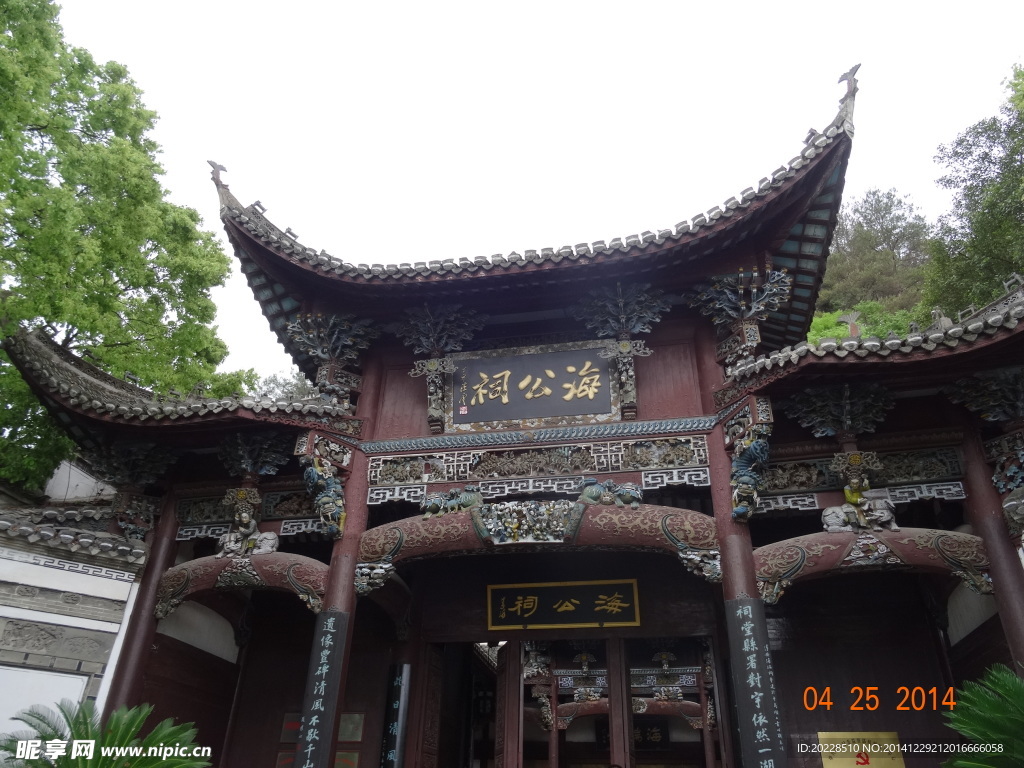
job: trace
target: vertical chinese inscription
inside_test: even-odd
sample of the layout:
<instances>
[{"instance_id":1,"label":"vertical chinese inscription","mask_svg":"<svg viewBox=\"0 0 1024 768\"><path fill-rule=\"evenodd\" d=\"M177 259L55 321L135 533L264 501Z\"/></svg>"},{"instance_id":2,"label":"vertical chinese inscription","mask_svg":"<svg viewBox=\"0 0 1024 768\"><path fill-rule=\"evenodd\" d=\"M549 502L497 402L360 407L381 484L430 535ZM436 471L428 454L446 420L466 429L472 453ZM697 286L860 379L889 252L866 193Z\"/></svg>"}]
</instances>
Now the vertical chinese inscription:
<instances>
[{"instance_id":1,"label":"vertical chinese inscription","mask_svg":"<svg viewBox=\"0 0 1024 768\"><path fill-rule=\"evenodd\" d=\"M340 685L348 620L348 614L336 611L325 611L318 614L311 651L307 677L302 719L300 723L295 765L299 768L332 768L334 764L333 744L334 726L337 716L338 692Z\"/></svg>"},{"instance_id":2,"label":"vertical chinese inscription","mask_svg":"<svg viewBox=\"0 0 1024 768\"><path fill-rule=\"evenodd\" d=\"M786 764L783 749L783 740L763 605L759 599L740 598L726 601L726 619L730 648L732 680L736 696L737 722L743 765L760 766L764 768L783 768Z\"/></svg>"},{"instance_id":3,"label":"vertical chinese inscription","mask_svg":"<svg viewBox=\"0 0 1024 768\"><path fill-rule=\"evenodd\" d=\"M402 763L408 700L409 679L411 672L411 664L396 664L389 667L388 688L385 708L380 768L399 768Z\"/></svg>"}]
</instances>

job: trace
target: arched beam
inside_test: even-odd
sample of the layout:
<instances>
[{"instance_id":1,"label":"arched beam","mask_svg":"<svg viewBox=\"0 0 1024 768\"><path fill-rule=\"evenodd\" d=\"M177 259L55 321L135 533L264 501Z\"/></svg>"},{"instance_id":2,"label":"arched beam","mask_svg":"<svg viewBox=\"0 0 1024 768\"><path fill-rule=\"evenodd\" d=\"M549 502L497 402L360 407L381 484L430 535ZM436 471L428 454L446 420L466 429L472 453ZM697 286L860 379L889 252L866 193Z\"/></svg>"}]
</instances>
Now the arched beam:
<instances>
[{"instance_id":1,"label":"arched beam","mask_svg":"<svg viewBox=\"0 0 1024 768\"><path fill-rule=\"evenodd\" d=\"M328 565L305 556L279 552L242 558L209 556L182 563L167 570L160 580L155 611L156 618L164 618L186 599L194 595L212 590L271 589L292 592L314 612L319 612L327 579Z\"/></svg>"},{"instance_id":2,"label":"arched beam","mask_svg":"<svg viewBox=\"0 0 1024 768\"><path fill-rule=\"evenodd\" d=\"M973 590L983 593L992 593L992 585L987 573L989 562L982 539L969 534L931 529L905 528L899 531L825 532L784 540L754 550L755 566L759 590L765 602L776 603L788 586L800 580L869 571L890 570L931 573L945 573L959 577Z\"/></svg>"},{"instance_id":3,"label":"arched beam","mask_svg":"<svg viewBox=\"0 0 1024 768\"><path fill-rule=\"evenodd\" d=\"M479 553L504 548L514 551L547 551L560 548L609 548L659 550L677 555L688 570L712 582L721 580L720 556L713 518L694 511L653 505L640 505L636 507L593 504L574 511L570 524L565 527L565 536L557 540L513 539L498 541L490 533L478 507L428 518L413 517L369 529L362 535L359 556L361 564L384 566L389 572L397 564L422 559ZM541 506L555 502L535 502Z\"/></svg>"}]
</instances>

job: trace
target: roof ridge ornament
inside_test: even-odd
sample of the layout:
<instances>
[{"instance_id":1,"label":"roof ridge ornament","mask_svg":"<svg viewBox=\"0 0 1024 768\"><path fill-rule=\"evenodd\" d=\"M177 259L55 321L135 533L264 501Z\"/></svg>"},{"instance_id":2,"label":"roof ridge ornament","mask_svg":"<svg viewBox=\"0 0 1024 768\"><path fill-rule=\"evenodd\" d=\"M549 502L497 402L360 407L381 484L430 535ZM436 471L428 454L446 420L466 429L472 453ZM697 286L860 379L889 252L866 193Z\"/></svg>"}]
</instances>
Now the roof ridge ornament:
<instances>
[{"instance_id":1,"label":"roof ridge ornament","mask_svg":"<svg viewBox=\"0 0 1024 768\"><path fill-rule=\"evenodd\" d=\"M839 100L840 107L839 112L833 124L837 126L842 126L848 122L852 127L852 120L855 103L855 96L859 89L856 75L861 65L862 64L858 63L840 77L838 83L846 82L847 86L847 90L843 97Z\"/></svg>"}]
</instances>

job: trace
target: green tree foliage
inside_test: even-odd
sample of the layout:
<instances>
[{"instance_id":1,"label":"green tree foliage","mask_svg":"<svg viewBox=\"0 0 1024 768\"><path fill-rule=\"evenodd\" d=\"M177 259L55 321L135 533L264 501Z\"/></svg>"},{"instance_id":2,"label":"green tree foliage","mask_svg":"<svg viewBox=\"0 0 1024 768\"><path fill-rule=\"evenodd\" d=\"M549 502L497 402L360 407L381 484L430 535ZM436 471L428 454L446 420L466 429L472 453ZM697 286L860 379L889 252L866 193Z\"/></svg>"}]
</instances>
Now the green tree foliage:
<instances>
[{"instance_id":1,"label":"green tree foliage","mask_svg":"<svg viewBox=\"0 0 1024 768\"><path fill-rule=\"evenodd\" d=\"M212 394L225 394L255 383L252 372L219 375L214 372L228 351L211 325L216 311L208 290L224 281L230 262L210 233L200 230L197 212L169 203L159 178L163 171L155 159L159 148L148 135L156 116L142 104L140 91L119 63L98 64L87 51L66 46L57 18L57 6L46 0L0 0L0 271L0 338L20 327L48 326L62 345L77 352L88 351L98 365L117 376L131 370L144 385L159 391L190 390L200 379L212 387ZM0 357L0 478L38 487L71 446L39 409L5 356Z\"/></svg>"},{"instance_id":2,"label":"green tree foliage","mask_svg":"<svg viewBox=\"0 0 1024 768\"><path fill-rule=\"evenodd\" d=\"M30 727L32 731L0 736L0 754L16 755L17 741L33 739L45 742L57 740L66 743L65 753L50 760L43 757L35 759L9 759L3 764L23 768L141 768L204 768L212 764L207 760L193 757L125 756L101 756L101 747L141 747L144 754L151 746L178 745L189 752L195 745L196 732L191 723L175 725L170 719L160 722L147 735L140 734L153 708L149 705L119 709L112 713L103 727L91 701L76 703L65 699L57 707L57 712L37 706L19 713L13 718ZM73 740L95 742L93 758L71 757Z\"/></svg>"},{"instance_id":3,"label":"green tree foliage","mask_svg":"<svg viewBox=\"0 0 1024 768\"><path fill-rule=\"evenodd\" d=\"M859 335L863 337L875 336L885 339L891 332L902 338L906 336L912 322L917 323L922 329L931 323L930 314L920 303L909 309L890 311L880 302L872 301L863 301L853 305L852 311L840 311L817 313L812 322L808 335L808 341L815 344L823 338L844 338L850 335L850 326L845 322L841 322L839 318L857 314L855 322Z\"/></svg>"},{"instance_id":4,"label":"green tree foliage","mask_svg":"<svg viewBox=\"0 0 1024 768\"><path fill-rule=\"evenodd\" d=\"M259 396L266 396L275 400L282 399L291 402L296 402L312 396L318 392L315 387L295 365L289 371L270 375L259 380L253 393Z\"/></svg>"},{"instance_id":5,"label":"green tree foliage","mask_svg":"<svg viewBox=\"0 0 1024 768\"><path fill-rule=\"evenodd\" d=\"M1002 751L993 753L969 753L943 764L949 768L1020 768L1024 753L1024 681L1004 665L995 665L987 671L979 682L965 682L962 690L957 691L957 707L946 714L948 725L976 744L1001 745Z\"/></svg>"},{"instance_id":6,"label":"green tree foliage","mask_svg":"<svg viewBox=\"0 0 1024 768\"><path fill-rule=\"evenodd\" d=\"M950 314L971 305L982 306L1002 293L1002 281L1012 273L1024 273L1024 69L1015 68L1009 87L1009 99L997 115L972 125L950 144L940 147L936 160L948 169L938 183L955 192L954 209L940 223L941 242L936 243L926 277L924 296L927 303L941 306Z\"/></svg>"},{"instance_id":7,"label":"green tree foliage","mask_svg":"<svg viewBox=\"0 0 1024 768\"><path fill-rule=\"evenodd\" d=\"M849 310L859 302L868 301L880 303L887 311L908 310L920 301L923 266L928 259L932 227L909 200L892 189L884 192L873 188L861 198L844 205L839 216L818 304L819 310L826 312Z\"/></svg>"}]
</instances>

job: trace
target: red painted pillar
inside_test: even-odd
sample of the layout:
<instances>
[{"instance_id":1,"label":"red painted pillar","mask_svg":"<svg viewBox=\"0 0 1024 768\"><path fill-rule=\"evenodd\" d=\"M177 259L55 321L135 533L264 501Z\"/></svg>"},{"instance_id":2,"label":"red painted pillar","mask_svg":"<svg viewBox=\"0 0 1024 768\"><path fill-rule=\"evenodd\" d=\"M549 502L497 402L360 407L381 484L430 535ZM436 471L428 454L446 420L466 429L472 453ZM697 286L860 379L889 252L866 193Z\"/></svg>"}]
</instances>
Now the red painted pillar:
<instances>
[{"instance_id":1,"label":"red painted pillar","mask_svg":"<svg viewBox=\"0 0 1024 768\"><path fill-rule=\"evenodd\" d=\"M113 673L114 678L104 708L103 715L104 721L110 713L123 706L133 706L141 703L143 696L144 671L154 636L157 621L154 615L160 578L173 565L176 554L176 537L178 525L175 513L176 497L171 493L164 497L158 522L151 536L151 546L130 617L122 617L128 624L122 648Z\"/></svg>"},{"instance_id":2,"label":"red painted pillar","mask_svg":"<svg viewBox=\"0 0 1024 768\"><path fill-rule=\"evenodd\" d=\"M624 640L620 638L611 638L606 641L607 670L609 691L608 696L609 739L610 745L609 760L611 765L616 765L622 768L633 768L635 761L633 734L632 699L629 662Z\"/></svg>"},{"instance_id":3,"label":"red painted pillar","mask_svg":"<svg viewBox=\"0 0 1024 768\"><path fill-rule=\"evenodd\" d=\"M990 572L1000 619L1017 674L1024 677L1024 669L1019 665L1024 664L1024 569L1011 542L1010 535L1002 512L1001 498L992 482L992 468L987 464L976 423L968 423L962 448L966 467L967 495L967 519L975 534L983 540L990 562Z\"/></svg>"},{"instance_id":4,"label":"red painted pillar","mask_svg":"<svg viewBox=\"0 0 1024 768\"><path fill-rule=\"evenodd\" d=\"M499 649L497 678L495 736L495 768L522 768L523 756L523 676L521 640L509 640Z\"/></svg>"},{"instance_id":5,"label":"red painted pillar","mask_svg":"<svg viewBox=\"0 0 1024 768\"><path fill-rule=\"evenodd\" d=\"M709 467L711 475L711 489L716 527L722 558L723 583L724 599L729 600L741 597L754 597L758 595L753 563L753 550L748 525L734 520L732 516L731 459L725 447L723 425L719 424L708 436Z\"/></svg>"},{"instance_id":6,"label":"red painted pillar","mask_svg":"<svg viewBox=\"0 0 1024 768\"><path fill-rule=\"evenodd\" d=\"M553 720L548 740L548 764L549 768L559 768L559 750L558 707L558 678L551 672L551 689L549 695L549 704L551 708Z\"/></svg>"},{"instance_id":7,"label":"red painted pillar","mask_svg":"<svg viewBox=\"0 0 1024 768\"><path fill-rule=\"evenodd\" d=\"M342 537L334 542L322 609L317 619L303 705L303 723L296 749L297 764L303 768L329 768L334 765L339 706L344 704L356 600L354 578L361 536L365 532L368 518L367 495L367 457L362 451L354 450L345 487L345 508L346 516Z\"/></svg>"},{"instance_id":8,"label":"red painted pillar","mask_svg":"<svg viewBox=\"0 0 1024 768\"><path fill-rule=\"evenodd\" d=\"M725 447L723 426L719 423L708 437L708 446L714 513L722 560L725 626L730 654L729 663L731 686L735 708L735 726L738 738L740 764L745 768L758 768L765 765L785 766L786 762L764 606L757 589L751 538L747 525L734 520L732 514L731 459Z\"/></svg>"}]
</instances>

